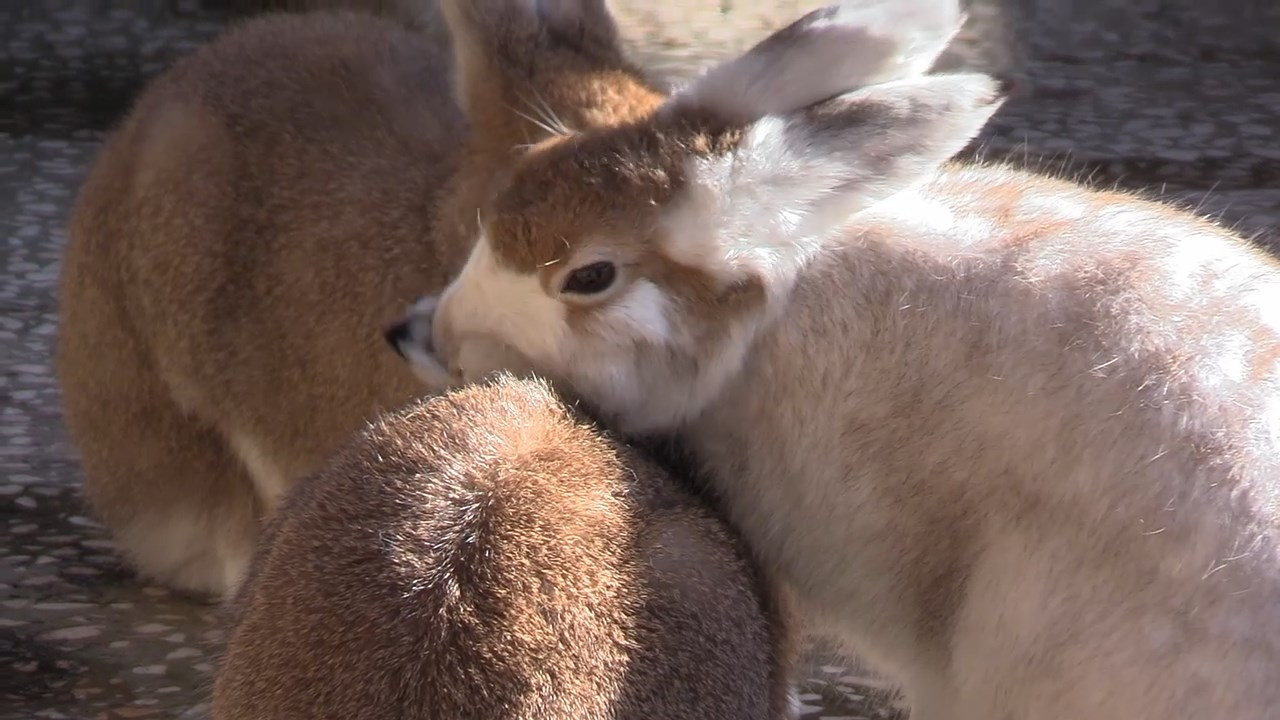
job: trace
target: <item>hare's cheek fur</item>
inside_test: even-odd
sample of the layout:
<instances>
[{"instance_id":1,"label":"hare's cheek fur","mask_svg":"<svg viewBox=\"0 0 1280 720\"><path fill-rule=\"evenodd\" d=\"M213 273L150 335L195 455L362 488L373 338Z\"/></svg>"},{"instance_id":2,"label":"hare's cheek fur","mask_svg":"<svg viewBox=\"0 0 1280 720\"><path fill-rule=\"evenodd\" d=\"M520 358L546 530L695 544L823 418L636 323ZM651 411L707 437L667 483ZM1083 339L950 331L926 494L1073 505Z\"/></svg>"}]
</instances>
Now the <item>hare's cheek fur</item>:
<instances>
[{"instance_id":1,"label":"hare's cheek fur","mask_svg":"<svg viewBox=\"0 0 1280 720\"><path fill-rule=\"evenodd\" d=\"M469 381L501 368L503 357L494 357L503 344L508 345L538 366L559 357L566 337L566 309L560 301L547 295L535 275L521 274L498 263L486 237L481 235L464 267L440 298L432 326L433 338L418 338L418 343L433 347L440 361Z\"/></svg>"},{"instance_id":2,"label":"hare's cheek fur","mask_svg":"<svg viewBox=\"0 0 1280 720\"><path fill-rule=\"evenodd\" d=\"M435 315L430 321L413 324L419 335L430 333L429 337L414 337L413 345L433 348L439 360L469 381L499 369L510 369L512 351L519 354L536 369L572 380L588 377L613 384L631 384L637 348L658 348L666 352L674 343L671 304L663 290L645 277L637 278L597 305L574 306L545 292L538 276L513 270L498 262L486 236L481 237L463 270L435 304L421 312ZM565 367L565 358L575 358L572 366Z\"/></svg>"},{"instance_id":3,"label":"hare's cheek fur","mask_svg":"<svg viewBox=\"0 0 1280 720\"><path fill-rule=\"evenodd\" d=\"M647 344L664 347L673 343L672 314L669 301L661 289L651 281L642 278L635 281L621 293L619 297L594 313L599 320L592 320L603 340L614 340L625 352L633 344Z\"/></svg>"},{"instance_id":4,"label":"hare's cheek fur","mask_svg":"<svg viewBox=\"0 0 1280 720\"><path fill-rule=\"evenodd\" d=\"M517 314L506 315L483 301L489 297L511 297L484 288L495 287L493 278L486 277L475 284L476 274L458 278L439 302L433 322L411 324L415 327L435 325L434 342L416 336L408 341L416 350L401 352L428 383L448 366L456 379L471 383L501 369L516 373L535 373L565 383L592 401L598 411L614 418L632 432L672 427L696 412L707 398L697 359L699 348L681 342L672 306L660 287L646 279L639 279L599 308L571 310L562 301L546 298L525 305L555 303L560 307L556 312L530 313L527 306ZM497 281L500 287L510 273L502 272ZM557 338L557 346L545 342L547 337ZM434 354L419 350L434 345Z\"/></svg>"}]
</instances>

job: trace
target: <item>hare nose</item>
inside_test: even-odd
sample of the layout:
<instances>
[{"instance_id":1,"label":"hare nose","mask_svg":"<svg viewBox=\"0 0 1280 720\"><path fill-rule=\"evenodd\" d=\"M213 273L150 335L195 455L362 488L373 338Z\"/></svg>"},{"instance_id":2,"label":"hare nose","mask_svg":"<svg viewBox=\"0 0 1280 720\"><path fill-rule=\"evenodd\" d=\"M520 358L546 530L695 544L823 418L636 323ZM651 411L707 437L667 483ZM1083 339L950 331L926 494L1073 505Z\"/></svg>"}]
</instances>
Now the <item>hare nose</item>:
<instances>
[{"instance_id":1,"label":"hare nose","mask_svg":"<svg viewBox=\"0 0 1280 720\"><path fill-rule=\"evenodd\" d=\"M408 360L408 357L404 356L404 344L413 340L410 324L407 319L405 319L391 325L383 332L383 338L402 360ZM426 338L429 346L432 338Z\"/></svg>"}]
</instances>

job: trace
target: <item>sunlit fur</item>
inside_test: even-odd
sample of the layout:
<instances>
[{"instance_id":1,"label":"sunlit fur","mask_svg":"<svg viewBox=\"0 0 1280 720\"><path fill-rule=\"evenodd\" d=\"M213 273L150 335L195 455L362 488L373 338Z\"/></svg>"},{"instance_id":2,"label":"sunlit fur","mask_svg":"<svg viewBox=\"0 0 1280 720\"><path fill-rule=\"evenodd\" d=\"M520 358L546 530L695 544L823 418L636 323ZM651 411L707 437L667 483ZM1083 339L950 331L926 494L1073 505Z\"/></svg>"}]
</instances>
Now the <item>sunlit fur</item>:
<instances>
[{"instance_id":1,"label":"sunlit fur","mask_svg":"<svg viewBox=\"0 0 1280 720\"><path fill-rule=\"evenodd\" d=\"M429 346L456 378L478 377L514 353L579 393L622 430L678 434L710 472L718 495L772 569L797 591L810 617L903 680L916 719L1267 719L1280 698L1280 270L1274 260L1212 222L1128 194L1099 191L1003 168L947 163L1001 105L1003 85L981 75L925 76L849 75L845 95L816 97L788 85L788 109L760 100L756 118L713 86L683 92L707 101L687 107L676 97L649 116L533 147L480 209L480 264L451 283L415 345ZM699 82L746 88L769 79L742 75L798 65L782 58L831 46L794 29L769 59L710 72ZM598 298L561 295L564 274L602 258L617 262L620 278ZM635 288L660 289L640 311ZM830 77L809 86L828 93Z\"/></svg>"},{"instance_id":2,"label":"sunlit fur","mask_svg":"<svg viewBox=\"0 0 1280 720\"><path fill-rule=\"evenodd\" d=\"M212 687L212 720L480 719L547 720L778 720L788 717L789 650L784 607L754 563L750 549L710 507L638 451L599 430L539 382L502 377L408 405L384 416L339 448L317 474L301 482L269 523L244 586L227 605L228 641Z\"/></svg>"}]
</instances>

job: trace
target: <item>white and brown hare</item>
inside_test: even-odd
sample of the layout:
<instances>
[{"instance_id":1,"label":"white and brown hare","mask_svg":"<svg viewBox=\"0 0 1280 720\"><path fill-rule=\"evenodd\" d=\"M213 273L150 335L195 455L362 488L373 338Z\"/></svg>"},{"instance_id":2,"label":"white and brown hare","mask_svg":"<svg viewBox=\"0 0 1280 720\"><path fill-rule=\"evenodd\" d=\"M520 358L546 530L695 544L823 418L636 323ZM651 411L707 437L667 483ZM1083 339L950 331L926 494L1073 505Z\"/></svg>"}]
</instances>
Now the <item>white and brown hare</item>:
<instances>
[{"instance_id":1,"label":"white and brown hare","mask_svg":"<svg viewBox=\"0 0 1280 720\"><path fill-rule=\"evenodd\" d=\"M463 263L473 242L474 208L491 175L510 163L513 147L542 139L553 123L610 126L644 116L660 102L639 72L622 57L611 17L600 1L446 0L443 9L474 6L484 13L450 12L456 61L422 38L367 14L303 14L255 19L231 29L153 81L103 147L77 199L62 271L57 365L68 429L82 460L88 500L123 552L146 577L185 589L221 594L233 587L249 562L259 524L295 479L315 470L329 453L380 411L399 406L424 391L410 370L385 349L381 329L426 288L442 289ZM451 87L472 116L469 126Z\"/></svg>"},{"instance_id":2,"label":"white and brown hare","mask_svg":"<svg viewBox=\"0 0 1280 720\"><path fill-rule=\"evenodd\" d=\"M791 716L785 609L751 559L750 550L709 507L643 455L596 429L541 382L505 377L418 402L383 417L342 447L320 471L295 485L267 525L247 578L227 607L228 645L214 682L212 720L500 719L559 720L778 720Z\"/></svg>"},{"instance_id":3,"label":"white and brown hare","mask_svg":"<svg viewBox=\"0 0 1280 720\"><path fill-rule=\"evenodd\" d=\"M815 70L833 62L832 26L818 21L711 70L639 121L567 134L530 148L501 189L479 211L478 241L465 268L440 298L421 301L392 336L427 379L479 377L512 355L593 403L607 424L629 433L674 433L704 467L728 514L777 577L796 591L799 609L900 679L918 720L1273 719L1280 707L1280 269L1270 257L1216 224L1132 195L1095 191L1001 167L950 163L1003 102L1003 83L982 74L915 75L871 86L855 73L835 76Z\"/></svg>"}]
</instances>

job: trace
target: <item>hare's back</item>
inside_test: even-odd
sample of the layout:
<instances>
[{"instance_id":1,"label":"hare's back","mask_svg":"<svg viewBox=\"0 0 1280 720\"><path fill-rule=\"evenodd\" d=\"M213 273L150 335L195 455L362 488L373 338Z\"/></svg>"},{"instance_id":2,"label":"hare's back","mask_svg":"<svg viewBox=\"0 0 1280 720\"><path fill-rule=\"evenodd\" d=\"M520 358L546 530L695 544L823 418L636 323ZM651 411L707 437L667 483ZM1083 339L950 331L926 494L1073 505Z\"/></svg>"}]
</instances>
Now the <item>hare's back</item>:
<instances>
[{"instance_id":1,"label":"hare's back","mask_svg":"<svg viewBox=\"0 0 1280 720\"><path fill-rule=\"evenodd\" d=\"M678 717L680 711L713 709L713 717L764 717L775 676L771 608L753 569L727 529L670 478L580 420L540 383L504 380L414 404L380 421L338 454L325 470L301 484L272 521L246 586L232 607L230 647L215 692L215 716L231 717L236 707L269 707L280 717L364 716L372 709L424 717L500 716L561 717ZM700 685L706 699L671 694L674 684ZM270 662L275 656L296 658L286 668Z\"/></svg>"}]
</instances>

